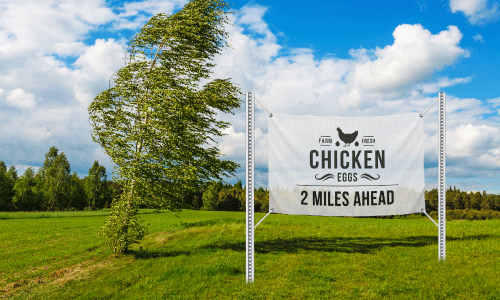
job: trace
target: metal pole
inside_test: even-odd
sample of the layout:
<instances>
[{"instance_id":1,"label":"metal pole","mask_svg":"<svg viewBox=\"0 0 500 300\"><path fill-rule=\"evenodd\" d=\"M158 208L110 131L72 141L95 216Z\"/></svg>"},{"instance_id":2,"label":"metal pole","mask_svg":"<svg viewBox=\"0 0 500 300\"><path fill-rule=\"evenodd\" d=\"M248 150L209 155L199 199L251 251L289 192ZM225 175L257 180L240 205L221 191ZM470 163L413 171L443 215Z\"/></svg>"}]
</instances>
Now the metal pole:
<instances>
[{"instance_id":1,"label":"metal pole","mask_svg":"<svg viewBox=\"0 0 500 300\"><path fill-rule=\"evenodd\" d=\"M446 126L445 115L445 93L440 91L439 96L439 198L438 209L439 235L438 240L439 256L439 260L445 260L446 252L446 187L445 183L446 173L445 165L446 157L446 131L445 124Z\"/></svg>"},{"instance_id":2,"label":"metal pole","mask_svg":"<svg viewBox=\"0 0 500 300\"><path fill-rule=\"evenodd\" d=\"M253 178L254 170L254 162L253 143L254 139L253 134L254 111L253 100L253 94L250 92L246 94L247 107L246 105L246 283L254 283L254 182Z\"/></svg>"}]
</instances>

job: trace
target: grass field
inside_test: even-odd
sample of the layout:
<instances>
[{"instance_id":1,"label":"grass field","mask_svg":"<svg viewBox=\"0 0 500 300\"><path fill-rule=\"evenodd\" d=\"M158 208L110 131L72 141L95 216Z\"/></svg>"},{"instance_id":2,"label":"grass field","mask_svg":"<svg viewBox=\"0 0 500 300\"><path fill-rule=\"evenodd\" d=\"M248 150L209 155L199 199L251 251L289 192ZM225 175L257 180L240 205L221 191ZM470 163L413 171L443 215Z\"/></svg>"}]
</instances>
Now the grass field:
<instances>
[{"instance_id":1,"label":"grass field","mask_svg":"<svg viewBox=\"0 0 500 300\"><path fill-rule=\"evenodd\" d=\"M150 234L127 254L114 257L95 232L103 223L108 212L23 213L12 214L0 213L0 297L17 299L280 299L500 299L500 220L472 221L447 221L447 258L445 262L438 262L437 245L437 228L429 219L369 219L271 215L256 228L255 284L245 284L245 251L244 212L214 212L182 211L180 220L170 213L156 213L151 210L143 210L139 216L150 223ZM257 221L265 214L256 214Z\"/></svg>"}]
</instances>

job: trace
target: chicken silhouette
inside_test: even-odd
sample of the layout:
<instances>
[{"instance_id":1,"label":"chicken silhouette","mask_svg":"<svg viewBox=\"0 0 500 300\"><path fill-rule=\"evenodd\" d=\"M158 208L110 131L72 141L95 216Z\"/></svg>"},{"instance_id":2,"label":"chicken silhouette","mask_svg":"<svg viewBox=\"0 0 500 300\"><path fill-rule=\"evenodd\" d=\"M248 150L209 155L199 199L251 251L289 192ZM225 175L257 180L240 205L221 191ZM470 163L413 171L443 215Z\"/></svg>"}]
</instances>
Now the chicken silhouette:
<instances>
[{"instance_id":1,"label":"chicken silhouette","mask_svg":"<svg viewBox=\"0 0 500 300\"><path fill-rule=\"evenodd\" d=\"M357 137L358 133L358 131L356 131L350 134L346 134L342 132L342 130L338 127L337 129L339 137L345 144L344 147L348 146L349 145L353 142L354 142Z\"/></svg>"}]
</instances>

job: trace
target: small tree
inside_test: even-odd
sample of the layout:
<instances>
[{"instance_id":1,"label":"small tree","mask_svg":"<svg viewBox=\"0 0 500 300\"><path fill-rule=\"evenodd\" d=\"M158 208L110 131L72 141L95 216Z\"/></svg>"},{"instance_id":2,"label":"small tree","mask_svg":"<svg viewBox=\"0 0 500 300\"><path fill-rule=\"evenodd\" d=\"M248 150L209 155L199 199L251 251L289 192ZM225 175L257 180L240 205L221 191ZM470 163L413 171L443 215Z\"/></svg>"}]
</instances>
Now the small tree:
<instances>
[{"instance_id":1,"label":"small tree","mask_svg":"<svg viewBox=\"0 0 500 300\"><path fill-rule=\"evenodd\" d=\"M217 204L219 197L219 193L222 187L222 184L217 182L211 182L205 190L202 196L203 205L201 209L203 210L212 211L217 210Z\"/></svg>"},{"instance_id":2,"label":"small tree","mask_svg":"<svg viewBox=\"0 0 500 300\"><path fill-rule=\"evenodd\" d=\"M141 204L174 211L179 209L182 196L194 191L197 183L233 174L237 167L236 163L220 160L221 152L215 147L205 147L208 140L214 142L214 138L223 135L222 130L228 127L229 123L215 120L217 111L228 112L240 106L239 91L228 79L215 79L200 87L201 80L210 81L212 59L226 46L224 25L228 23L228 4L222 0L192 0L180 11L172 15L159 14L152 17L149 21L131 41L127 54L127 65L116 72L111 81L110 88L98 94L89 107L89 112L93 139L101 145L117 167L117 178L123 185L124 191L118 202L113 200L113 212L102 231L115 252L125 251L131 242L138 240L145 231L135 217L136 207Z\"/></svg>"}]
</instances>

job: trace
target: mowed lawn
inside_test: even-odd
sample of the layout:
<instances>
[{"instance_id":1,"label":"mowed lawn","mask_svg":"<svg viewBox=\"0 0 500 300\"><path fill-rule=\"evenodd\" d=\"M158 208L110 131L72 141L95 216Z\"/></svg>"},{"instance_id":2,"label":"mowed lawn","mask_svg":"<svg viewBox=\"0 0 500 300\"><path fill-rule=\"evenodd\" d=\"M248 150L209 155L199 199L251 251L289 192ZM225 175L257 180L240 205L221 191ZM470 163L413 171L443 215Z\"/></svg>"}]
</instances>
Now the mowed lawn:
<instances>
[{"instance_id":1,"label":"mowed lawn","mask_svg":"<svg viewBox=\"0 0 500 300\"><path fill-rule=\"evenodd\" d=\"M23 213L0 213L0 297L15 299L335 299L500 299L500 220L474 221L447 221L446 262L438 262L437 228L429 219L398 219L336 218L305 216L271 215L256 228L255 259L255 284L245 284L245 214L241 212L217 212L183 211L178 219L171 213L157 213L151 210L142 210L140 217L150 223L150 234L127 254L114 256L96 233L105 220L107 212ZM257 213L256 220L262 218L265 214Z\"/></svg>"}]
</instances>

